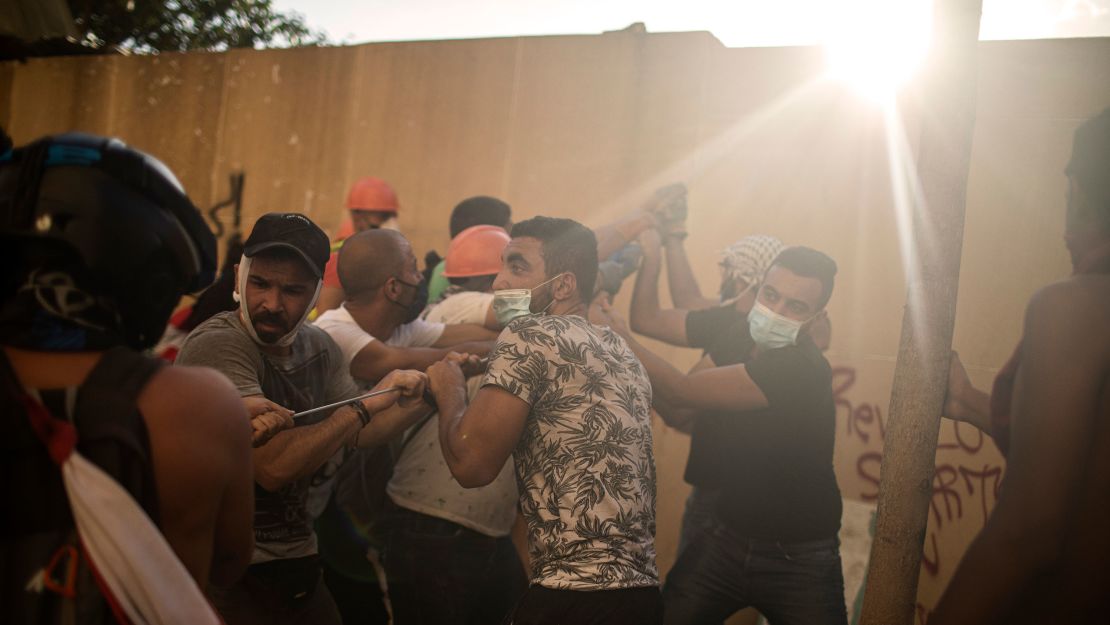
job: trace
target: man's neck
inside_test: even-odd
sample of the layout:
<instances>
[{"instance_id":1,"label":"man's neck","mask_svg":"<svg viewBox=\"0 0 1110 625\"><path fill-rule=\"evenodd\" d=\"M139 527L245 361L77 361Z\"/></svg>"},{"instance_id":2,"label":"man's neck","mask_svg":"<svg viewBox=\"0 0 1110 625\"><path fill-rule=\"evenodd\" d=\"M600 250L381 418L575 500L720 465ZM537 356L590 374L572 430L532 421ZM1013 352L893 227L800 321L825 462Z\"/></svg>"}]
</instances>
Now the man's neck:
<instances>
[{"instance_id":1,"label":"man's neck","mask_svg":"<svg viewBox=\"0 0 1110 625\"><path fill-rule=\"evenodd\" d=\"M1081 274L1089 272L1094 268L1102 266L1110 256L1110 237L1100 242L1094 244L1077 260L1073 262L1073 274Z\"/></svg>"},{"instance_id":2,"label":"man's neck","mask_svg":"<svg viewBox=\"0 0 1110 625\"><path fill-rule=\"evenodd\" d=\"M3 349L20 384L25 388L43 389L66 388L83 384L89 374L102 357L103 352L48 352L27 350L5 346Z\"/></svg>"},{"instance_id":3,"label":"man's neck","mask_svg":"<svg viewBox=\"0 0 1110 625\"><path fill-rule=\"evenodd\" d=\"M398 313L399 307L395 304L383 298L378 298L369 302L348 300L343 305L360 328L375 338L381 341L387 341L403 323Z\"/></svg>"},{"instance_id":4,"label":"man's neck","mask_svg":"<svg viewBox=\"0 0 1110 625\"><path fill-rule=\"evenodd\" d=\"M554 302L548 310L548 314L553 315L576 315L587 319L587 308L580 299L574 299Z\"/></svg>"}]
</instances>

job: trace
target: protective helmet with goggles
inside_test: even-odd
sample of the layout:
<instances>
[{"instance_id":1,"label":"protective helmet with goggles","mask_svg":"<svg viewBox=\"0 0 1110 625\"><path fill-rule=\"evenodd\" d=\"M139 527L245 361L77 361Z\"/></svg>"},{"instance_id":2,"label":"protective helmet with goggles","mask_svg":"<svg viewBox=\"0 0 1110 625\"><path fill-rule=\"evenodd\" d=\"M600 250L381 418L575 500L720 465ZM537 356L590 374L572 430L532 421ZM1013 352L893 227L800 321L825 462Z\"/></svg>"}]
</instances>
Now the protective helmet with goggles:
<instances>
[{"instance_id":1,"label":"protective helmet with goggles","mask_svg":"<svg viewBox=\"0 0 1110 625\"><path fill-rule=\"evenodd\" d=\"M115 139L80 133L71 133L46 137L0 156L0 234L8 251L20 255L16 262L32 270L40 260L64 256L82 275L78 288L95 307L112 309L86 324L139 350L153 345L162 334L167 319L183 294L201 289L212 282L216 269L216 239L169 169L158 160ZM82 326L82 318L73 308L61 305L61 317ZM30 284L31 289L51 289L45 280L41 285ZM5 289L5 306L16 298ZM73 349L96 348L97 344L73 345ZM5 310L5 324L11 325L12 312ZM57 315L59 306L43 305Z\"/></svg>"}]
</instances>

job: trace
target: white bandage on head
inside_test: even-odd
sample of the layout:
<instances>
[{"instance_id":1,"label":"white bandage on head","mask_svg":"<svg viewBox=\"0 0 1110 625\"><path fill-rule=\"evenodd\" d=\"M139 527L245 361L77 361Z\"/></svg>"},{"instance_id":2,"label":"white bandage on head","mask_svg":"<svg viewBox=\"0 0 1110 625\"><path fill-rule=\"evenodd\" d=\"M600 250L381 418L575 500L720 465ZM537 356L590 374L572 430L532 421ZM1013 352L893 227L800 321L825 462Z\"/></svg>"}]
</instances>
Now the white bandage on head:
<instances>
[{"instance_id":1,"label":"white bandage on head","mask_svg":"<svg viewBox=\"0 0 1110 625\"><path fill-rule=\"evenodd\" d=\"M233 293L234 300L239 303L239 309L242 320L247 332L256 343L262 346L274 346L287 347L293 343L299 330L315 307L323 284L322 279L317 281L315 291L308 306L300 318L288 333L273 342L267 342L262 340L255 331L246 299L243 295L245 292L251 264L251 259L244 255L240 259L238 270L237 290Z\"/></svg>"}]
</instances>

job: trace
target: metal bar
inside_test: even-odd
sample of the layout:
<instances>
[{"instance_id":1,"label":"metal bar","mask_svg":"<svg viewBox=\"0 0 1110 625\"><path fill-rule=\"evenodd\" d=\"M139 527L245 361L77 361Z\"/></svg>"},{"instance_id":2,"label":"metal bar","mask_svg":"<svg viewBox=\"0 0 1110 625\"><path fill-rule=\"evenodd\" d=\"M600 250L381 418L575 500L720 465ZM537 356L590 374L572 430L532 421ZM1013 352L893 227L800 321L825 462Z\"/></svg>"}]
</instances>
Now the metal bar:
<instances>
[{"instance_id":1,"label":"metal bar","mask_svg":"<svg viewBox=\"0 0 1110 625\"><path fill-rule=\"evenodd\" d=\"M398 392L404 390L400 387L391 387L389 388L371 392L344 400L325 405L299 412L293 414L293 418L295 419L320 412L337 408L355 403L370 398L387 394L393 392Z\"/></svg>"}]
</instances>

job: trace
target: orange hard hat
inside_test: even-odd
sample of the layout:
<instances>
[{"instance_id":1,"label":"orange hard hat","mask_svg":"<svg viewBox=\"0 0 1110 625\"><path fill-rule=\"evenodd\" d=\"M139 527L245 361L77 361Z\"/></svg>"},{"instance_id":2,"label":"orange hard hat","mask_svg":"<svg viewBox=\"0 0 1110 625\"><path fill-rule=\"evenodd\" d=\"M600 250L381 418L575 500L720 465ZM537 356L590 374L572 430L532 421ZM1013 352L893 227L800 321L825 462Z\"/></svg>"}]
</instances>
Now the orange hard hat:
<instances>
[{"instance_id":1,"label":"orange hard hat","mask_svg":"<svg viewBox=\"0 0 1110 625\"><path fill-rule=\"evenodd\" d=\"M458 278L489 275L499 273L502 265L501 254L510 241L510 236L503 228L490 225L477 225L463 230L451 242L447 252L443 276L450 278Z\"/></svg>"},{"instance_id":2,"label":"orange hard hat","mask_svg":"<svg viewBox=\"0 0 1110 625\"><path fill-rule=\"evenodd\" d=\"M397 212L399 205L395 191L386 181L370 176L365 176L356 181L349 191L346 207L350 210L359 210L393 212Z\"/></svg>"}]
</instances>

